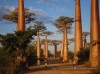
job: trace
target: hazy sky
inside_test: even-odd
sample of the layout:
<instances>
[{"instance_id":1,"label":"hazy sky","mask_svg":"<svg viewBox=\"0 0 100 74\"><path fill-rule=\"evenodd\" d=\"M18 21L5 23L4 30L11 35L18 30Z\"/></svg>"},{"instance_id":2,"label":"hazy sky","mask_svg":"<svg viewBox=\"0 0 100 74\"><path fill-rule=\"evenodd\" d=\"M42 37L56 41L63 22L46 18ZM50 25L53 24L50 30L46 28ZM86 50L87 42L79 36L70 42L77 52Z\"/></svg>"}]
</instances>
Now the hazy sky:
<instances>
[{"instance_id":1,"label":"hazy sky","mask_svg":"<svg viewBox=\"0 0 100 74\"><path fill-rule=\"evenodd\" d=\"M30 10L31 8L31 11L36 13L37 14L37 18L39 18L39 20L43 21L46 26L48 30L55 32L57 29L53 26L51 21L56 19L61 16L66 16L73 17L74 19L75 11L75 0L24 0L25 7L29 8ZM0 34L6 34L6 33L15 31L16 27L16 24L8 21L3 20L2 18L3 14L10 12L12 9L13 11L13 8L17 7L18 3L18 0L0 0ZM90 29L90 1L92 0L80 0L81 2L81 6L82 22L83 31L89 31ZM57 34L52 36L51 36L48 38L55 39L62 39L62 36ZM69 37L74 37L74 31L72 35L69 35ZM31 24L27 24L27 27L31 25L33 25L33 23L29 23ZM99 1L99 10L100 8L100 0ZM74 22L73 24L73 31L74 29Z\"/></svg>"}]
</instances>

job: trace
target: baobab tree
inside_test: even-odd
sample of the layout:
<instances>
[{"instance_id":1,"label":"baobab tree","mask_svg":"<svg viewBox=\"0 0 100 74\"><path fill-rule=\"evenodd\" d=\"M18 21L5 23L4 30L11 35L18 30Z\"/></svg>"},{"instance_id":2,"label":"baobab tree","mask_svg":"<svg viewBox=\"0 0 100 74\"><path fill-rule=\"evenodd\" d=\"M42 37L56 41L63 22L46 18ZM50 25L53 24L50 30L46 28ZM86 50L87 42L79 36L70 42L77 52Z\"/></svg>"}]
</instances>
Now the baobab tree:
<instances>
[{"instance_id":1,"label":"baobab tree","mask_svg":"<svg viewBox=\"0 0 100 74\"><path fill-rule=\"evenodd\" d=\"M76 62L77 65L78 63L78 59L77 54L81 48L83 48L82 35L82 31L81 18L81 11L80 4L80 0L75 0L75 51L74 58Z\"/></svg>"},{"instance_id":2,"label":"baobab tree","mask_svg":"<svg viewBox=\"0 0 100 74\"><path fill-rule=\"evenodd\" d=\"M58 31L56 32L63 34L63 36L61 44L62 45L61 48L60 54L60 58L63 58L64 48L64 29L63 28L59 28L57 25Z\"/></svg>"},{"instance_id":3,"label":"baobab tree","mask_svg":"<svg viewBox=\"0 0 100 74\"><path fill-rule=\"evenodd\" d=\"M70 24L71 26L74 21L74 19L69 17L64 16L60 16L59 18L55 20L54 24L58 29L61 28L65 31L63 31L64 41L64 45L63 43L64 47L64 52L63 50L64 54L63 52L64 57L63 55L63 61L67 61L68 59L68 48L67 44L68 46L67 39L67 29L71 28L70 27Z\"/></svg>"},{"instance_id":4,"label":"baobab tree","mask_svg":"<svg viewBox=\"0 0 100 74\"><path fill-rule=\"evenodd\" d=\"M41 50L40 45L40 37L38 36L40 36L39 32L41 32L45 30L46 30L46 28L42 22L36 21L35 22L35 23L33 27L33 28L37 29L37 43L36 41L37 47L37 65L40 65L40 51L41 53L40 48Z\"/></svg>"},{"instance_id":5,"label":"baobab tree","mask_svg":"<svg viewBox=\"0 0 100 74\"><path fill-rule=\"evenodd\" d=\"M16 30L18 30L18 8L15 8L14 10L7 14L5 14L3 15L3 19L13 22L17 24ZM34 20L35 20L35 18L31 17L35 15L35 13L30 12L30 10L28 8L24 8L25 13L25 17L22 19L25 19L25 24L27 24ZM22 0L20 0L20 1L21 1ZM24 13L23 12L23 14L24 14ZM21 13L21 15L22 15L22 14Z\"/></svg>"},{"instance_id":6,"label":"baobab tree","mask_svg":"<svg viewBox=\"0 0 100 74\"><path fill-rule=\"evenodd\" d=\"M90 50L90 63L91 67L95 67L100 66L100 31L99 18L99 1L97 0L91 0L91 13L90 26L90 43L91 41Z\"/></svg>"},{"instance_id":7,"label":"baobab tree","mask_svg":"<svg viewBox=\"0 0 100 74\"><path fill-rule=\"evenodd\" d=\"M83 48L86 49L87 47L87 41L86 37L91 33L88 32L84 32L82 33L83 37Z\"/></svg>"},{"instance_id":8,"label":"baobab tree","mask_svg":"<svg viewBox=\"0 0 100 74\"><path fill-rule=\"evenodd\" d=\"M63 58L64 48L64 29L62 28L58 28L58 31L56 32L61 33L63 34L62 43L61 41L62 44L60 54L60 58ZM72 33L71 29L71 25L69 25L69 27L67 29L67 34L71 34Z\"/></svg>"},{"instance_id":9,"label":"baobab tree","mask_svg":"<svg viewBox=\"0 0 100 74\"><path fill-rule=\"evenodd\" d=\"M49 41L50 45L53 45L54 47L54 58L58 57L57 56L57 45L58 45L62 42L59 40L51 40Z\"/></svg>"},{"instance_id":10,"label":"baobab tree","mask_svg":"<svg viewBox=\"0 0 100 74\"><path fill-rule=\"evenodd\" d=\"M46 50L45 43L45 39L41 39L40 46L41 44L40 48L43 44L44 47L43 52L43 56L45 56L45 48Z\"/></svg>"},{"instance_id":11,"label":"baobab tree","mask_svg":"<svg viewBox=\"0 0 100 74\"><path fill-rule=\"evenodd\" d=\"M48 39L47 38L48 36L53 34L53 32L49 31L45 31L40 34L43 36L45 36L45 59L49 58L48 57Z\"/></svg>"}]
</instances>

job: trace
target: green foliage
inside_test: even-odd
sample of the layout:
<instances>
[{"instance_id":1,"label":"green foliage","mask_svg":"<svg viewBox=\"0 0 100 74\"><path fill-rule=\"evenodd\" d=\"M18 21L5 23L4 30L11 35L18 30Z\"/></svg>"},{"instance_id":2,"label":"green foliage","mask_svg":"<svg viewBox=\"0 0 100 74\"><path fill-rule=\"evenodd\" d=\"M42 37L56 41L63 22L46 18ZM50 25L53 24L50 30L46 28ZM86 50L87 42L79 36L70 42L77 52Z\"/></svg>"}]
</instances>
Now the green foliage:
<instances>
[{"instance_id":1,"label":"green foliage","mask_svg":"<svg viewBox=\"0 0 100 74\"><path fill-rule=\"evenodd\" d=\"M88 48L86 49L82 49L78 52L77 56L78 56L80 64L81 63L85 63L83 62L89 61L89 55L90 49Z\"/></svg>"},{"instance_id":2,"label":"green foliage","mask_svg":"<svg viewBox=\"0 0 100 74\"><path fill-rule=\"evenodd\" d=\"M29 44L27 48L25 49L27 49L26 52L28 54L34 54L32 55L36 56L36 50L34 46L30 44Z\"/></svg>"},{"instance_id":3,"label":"green foliage","mask_svg":"<svg viewBox=\"0 0 100 74\"><path fill-rule=\"evenodd\" d=\"M32 65L36 64L37 60L37 54L36 56L37 51L36 53L36 48L32 45L30 44L27 48L26 53L27 51L28 56L27 57L28 64L29 66ZM44 59L43 53L43 49L41 49L40 56L41 54L40 60L43 61Z\"/></svg>"},{"instance_id":4,"label":"green foliage","mask_svg":"<svg viewBox=\"0 0 100 74\"><path fill-rule=\"evenodd\" d=\"M49 40L48 43L49 41L49 45L58 45L62 42L59 40Z\"/></svg>"},{"instance_id":5,"label":"green foliage","mask_svg":"<svg viewBox=\"0 0 100 74\"><path fill-rule=\"evenodd\" d=\"M21 32L23 31L15 31L13 35L13 33L9 33L5 35L0 35L0 40L1 46L2 44L4 48L7 49L9 50L7 51L12 51L18 49L16 48L25 49L28 45L28 44L33 38L34 35L35 37L37 30L35 29L26 29L28 30Z\"/></svg>"},{"instance_id":6,"label":"green foliage","mask_svg":"<svg viewBox=\"0 0 100 74\"><path fill-rule=\"evenodd\" d=\"M29 42L33 39L33 36L35 36L37 31L38 30L33 29L35 30L28 30L23 32L19 31L15 32L15 33L17 40L17 44L16 44L18 48L26 48L27 47Z\"/></svg>"},{"instance_id":7,"label":"green foliage","mask_svg":"<svg viewBox=\"0 0 100 74\"><path fill-rule=\"evenodd\" d=\"M15 23L18 23L18 8L16 8L8 14L4 14L3 17L3 19L11 21ZM34 13L30 12L30 10L26 8L24 9L25 11L25 22L26 24L31 22L32 21L36 19L32 18L32 16L35 15Z\"/></svg>"},{"instance_id":8,"label":"green foliage","mask_svg":"<svg viewBox=\"0 0 100 74\"><path fill-rule=\"evenodd\" d=\"M53 32L49 31L44 31L44 33L43 31L41 35L45 36L46 34L47 36L50 35L55 34Z\"/></svg>"},{"instance_id":9,"label":"green foliage","mask_svg":"<svg viewBox=\"0 0 100 74\"><path fill-rule=\"evenodd\" d=\"M23 56L26 56L26 51L25 53L26 49L26 48L34 37L34 35L35 37L38 30L37 29L33 29L29 28L27 30L22 32L23 31L17 31L16 33L16 31L13 33L9 33L5 35L0 35L0 42L3 47L5 52L1 52L3 53L3 55L1 54L2 57L4 54L7 54L3 57L5 58L1 58L0 60L4 60L5 61L0 61L2 63L4 63L2 64L9 62L7 63L11 63L11 65L13 65L11 61L10 56L11 55L14 57L20 57L20 60ZM21 67L23 69L20 65L20 63L21 63L19 59L19 62L17 58L16 60L16 64L14 64L18 66L17 68L16 66L16 70L18 70L18 72L22 69L18 69ZM10 73L5 73L8 74L12 74ZM22 56L20 55L18 54L22 54ZM6 66L4 66L5 68L6 70ZM8 64L6 64L10 66L9 67L11 66ZM5 60L8 59L10 60ZM12 66L11 68L13 68ZM4 72L3 74L5 74ZM18 65L17 64L18 62Z\"/></svg>"},{"instance_id":10,"label":"green foliage","mask_svg":"<svg viewBox=\"0 0 100 74\"><path fill-rule=\"evenodd\" d=\"M46 30L46 28L43 23L44 22L37 21L33 22L35 23L33 27L34 28L41 32L44 32L42 31Z\"/></svg>"},{"instance_id":11,"label":"green foliage","mask_svg":"<svg viewBox=\"0 0 100 74\"><path fill-rule=\"evenodd\" d=\"M0 74L14 74L15 66L16 66L15 63L15 57L11 54L4 50L5 49L0 48Z\"/></svg>"},{"instance_id":12,"label":"green foliage","mask_svg":"<svg viewBox=\"0 0 100 74\"><path fill-rule=\"evenodd\" d=\"M91 33L89 32L83 32L82 35L85 36L89 35Z\"/></svg>"},{"instance_id":13,"label":"green foliage","mask_svg":"<svg viewBox=\"0 0 100 74\"><path fill-rule=\"evenodd\" d=\"M68 51L68 58L71 60L73 60L74 57L74 53L70 51Z\"/></svg>"},{"instance_id":14,"label":"green foliage","mask_svg":"<svg viewBox=\"0 0 100 74\"><path fill-rule=\"evenodd\" d=\"M28 66L34 65L36 63L37 59L36 54L36 50L33 45L29 44L27 48L26 52L28 56L27 57Z\"/></svg>"},{"instance_id":15,"label":"green foliage","mask_svg":"<svg viewBox=\"0 0 100 74\"><path fill-rule=\"evenodd\" d=\"M11 51L10 52L15 50L15 49L14 45L15 46L14 42L15 44L17 40L14 34L9 33L9 34L4 35L0 35L0 42L2 46L3 44L4 48L4 49L9 50L7 51Z\"/></svg>"},{"instance_id":16,"label":"green foliage","mask_svg":"<svg viewBox=\"0 0 100 74\"><path fill-rule=\"evenodd\" d=\"M54 25L58 28L64 27L65 23L67 26L67 28L71 28L71 26L70 26L74 21L74 19L69 17L64 16L60 16L59 18L55 20Z\"/></svg>"},{"instance_id":17,"label":"green foliage","mask_svg":"<svg viewBox=\"0 0 100 74\"><path fill-rule=\"evenodd\" d=\"M53 24L56 28L57 26L58 31L56 32L64 33L64 29L66 26L67 33L71 34L73 32L71 31L72 25L73 21L74 23L74 18L72 18L64 16L60 16L58 19L57 18Z\"/></svg>"}]
</instances>

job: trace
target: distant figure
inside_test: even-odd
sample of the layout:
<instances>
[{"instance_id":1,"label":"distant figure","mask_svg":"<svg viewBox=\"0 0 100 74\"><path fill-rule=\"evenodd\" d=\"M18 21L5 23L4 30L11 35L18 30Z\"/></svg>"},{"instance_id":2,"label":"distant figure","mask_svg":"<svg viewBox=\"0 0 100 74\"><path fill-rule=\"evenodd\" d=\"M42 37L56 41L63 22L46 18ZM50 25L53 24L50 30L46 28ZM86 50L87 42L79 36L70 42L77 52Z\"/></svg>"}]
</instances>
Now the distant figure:
<instances>
[{"instance_id":1,"label":"distant figure","mask_svg":"<svg viewBox=\"0 0 100 74\"><path fill-rule=\"evenodd\" d=\"M47 60L45 58L45 70L47 70Z\"/></svg>"},{"instance_id":2,"label":"distant figure","mask_svg":"<svg viewBox=\"0 0 100 74\"><path fill-rule=\"evenodd\" d=\"M74 58L73 63L73 70L77 69L76 68L76 60Z\"/></svg>"}]
</instances>

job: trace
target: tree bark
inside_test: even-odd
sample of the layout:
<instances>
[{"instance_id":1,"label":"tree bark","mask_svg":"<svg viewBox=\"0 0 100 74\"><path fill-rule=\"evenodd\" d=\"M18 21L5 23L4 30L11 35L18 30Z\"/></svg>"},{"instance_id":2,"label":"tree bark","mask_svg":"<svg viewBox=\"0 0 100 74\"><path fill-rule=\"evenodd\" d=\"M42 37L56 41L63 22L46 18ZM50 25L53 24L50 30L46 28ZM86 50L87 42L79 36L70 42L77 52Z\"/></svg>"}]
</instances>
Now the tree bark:
<instances>
[{"instance_id":1,"label":"tree bark","mask_svg":"<svg viewBox=\"0 0 100 74\"><path fill-rule=\"evenodd\" d=\"M43 54L45 58L46 50L46 46L44 41L44 47Z\"/></svg>"},{"instance_id":2,"label":"tree bark","mask_svg":"<svg viewBox=\"0 0 100 74\"><path fill-rule=\"evenodd\" d=\"M25 31L25 18L24 5L24 1L22 0L18 0L18 22L17 31Z\"/></svg>"},{"instance_id":3,"label":"tree bark","mask_svg":"<svg viewBox=\"0 0 100 74\"><path fill-rule=\"evenodd\" d=\"M87 43L86 36L84 36L83 43L84 43L83 46L85 50L87 47Z\"/></svg>"},{"instance_id":4,"label":"tree bark","mask_svg":"<svg viewBox=\"0 0 100 74\"><path fill-rule=\"evenodd\" d=\"M46 52L45 57L47 60L48 56L48 44L47 35L45 36L46 38L46 42L45 43L46 49L45 54Z\"/></svg>"},{"instance_id":5,"label":"tree bark","mask_svg":"<svg viewBox=\"0 0 100 74\"><path fill-rule=\"evenodd\" d=\"M80 0L75 0L75 53L74 58L76 61L77 64L78 62L78 57L75 55L79 52L80 48L84 47L83 46L82 37L82 31L81 18L81 11L80 4Z\"/></svg>"},{"instance_id":6,"label":"tree bark","mask_svg":"<svg viewBox=\"0 0 100 74\"><path fill-rule=\"evenodd\" d=\"M64 30L64 36L65 34L64 39L64 51L63 62L68 61L68 48L67 35L67 30L66 25L65 23Z\"/></svg>"},{"instance_id":7,"label":"tree bark","mask_svg":"<svg viewBox=\"0 0 100 74\"><path fill-rule=\"evenodd\" d=\"M64 48L64 31L63 33L62 44L60 56L60 58L63 58Z\"/></svg>"},{"instance_id":8,"label":"tree bark","mask_svg":"<svg viewBox=\"0 0 100 74\"><path fill-rule=\"evenodd\" d=\"M55 43L54 48L54 58L58 57L57 56L57 45Z\"/></svg>"},{"instance_id":9,"label":"tree bark","mask_svg":"<svg viewBox=\"0 0 100 74\"><path fill-rule=\"evenodd\" d=\"M99 29L100 31L99 20L99 9L98 0L91 0L91 18L90 22L91 20L90 24L91 22L90 27L90 37L91 45L90 49L91 47L90 52L90 61L91 67L95 67L99 65L100 65L100 55L99 57L100 51L100 44L99 40L100 42L100 37L99 36L100 32Z\"/></svg>"},{"instance_id":10,"label":"tree bark","mask_svg":"<svg viewBox=\"0 0 100 74\"><path fill-rule=\"evenodd\" d=\"M40 41L39 32L37 32L37 65L40 65Z\"/></svg>"}]
</instances>

